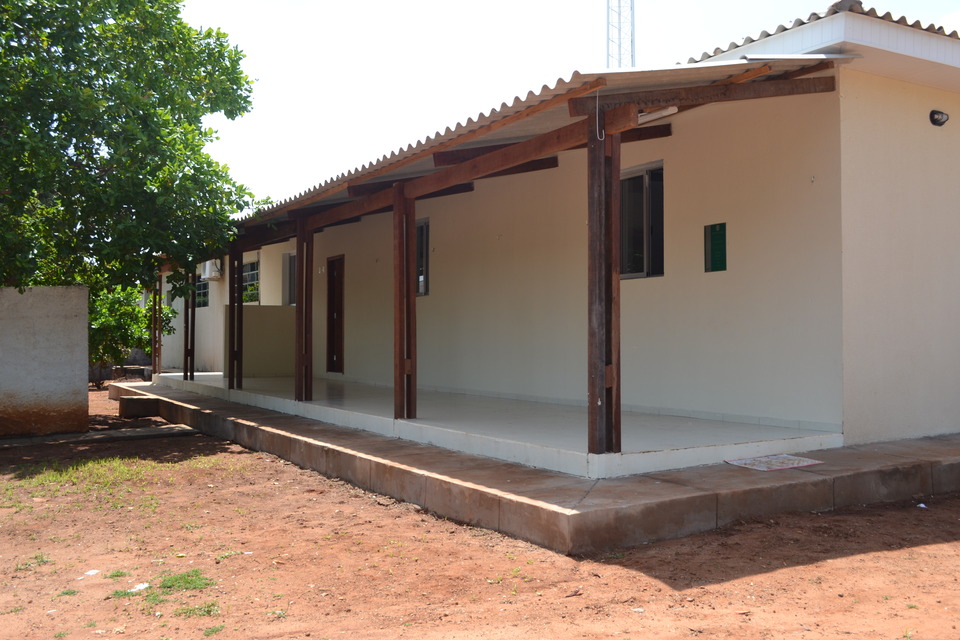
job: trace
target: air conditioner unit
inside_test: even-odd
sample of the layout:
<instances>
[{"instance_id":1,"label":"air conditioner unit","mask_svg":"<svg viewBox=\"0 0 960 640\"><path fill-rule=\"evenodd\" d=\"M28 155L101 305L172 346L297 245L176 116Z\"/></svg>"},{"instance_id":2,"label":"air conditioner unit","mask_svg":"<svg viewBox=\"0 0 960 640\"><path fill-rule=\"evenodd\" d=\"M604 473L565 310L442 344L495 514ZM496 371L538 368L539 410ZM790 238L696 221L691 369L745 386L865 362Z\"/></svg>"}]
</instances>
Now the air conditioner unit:
<instances>
[{"instance_id":1,"label":"air conditioner unit","mask_svg":"<svg viewBox=\"0 0 960 640\"><path fill-rule=\"evenodd\" d=\"M201 280L219 280L222 276L219 260L210 260L203 262L200 266L200 274Z\"/></svg>"}]
</instances>

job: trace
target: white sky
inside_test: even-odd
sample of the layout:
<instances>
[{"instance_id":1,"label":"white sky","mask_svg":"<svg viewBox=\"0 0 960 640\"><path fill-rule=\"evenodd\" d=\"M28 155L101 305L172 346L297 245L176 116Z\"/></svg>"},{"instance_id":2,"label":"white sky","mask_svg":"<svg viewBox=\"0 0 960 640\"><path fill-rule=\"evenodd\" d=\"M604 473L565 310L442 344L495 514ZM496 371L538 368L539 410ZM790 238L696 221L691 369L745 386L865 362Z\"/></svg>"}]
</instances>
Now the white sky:
<instances>
[{"instance_id":1,"label":"white sky","mask_svg":"<svg viewBox=\"0 0 960 640\"><path fill-rule=\"evenodd\" d=\"M221 28L246 55L244 70L254 80L253 111L235 122L216 117L209 121L221 138L207 150L257 195L279 201L494 108L574 73L602 71L606 65L606 0L484 0L184 0L183 18L193 26ZM637 67L665 67L759 33L827 8L831 0L635 0ZM960 29L960 0L885 0L876 10L951 29Z\"/></svg>"}]
</instances>

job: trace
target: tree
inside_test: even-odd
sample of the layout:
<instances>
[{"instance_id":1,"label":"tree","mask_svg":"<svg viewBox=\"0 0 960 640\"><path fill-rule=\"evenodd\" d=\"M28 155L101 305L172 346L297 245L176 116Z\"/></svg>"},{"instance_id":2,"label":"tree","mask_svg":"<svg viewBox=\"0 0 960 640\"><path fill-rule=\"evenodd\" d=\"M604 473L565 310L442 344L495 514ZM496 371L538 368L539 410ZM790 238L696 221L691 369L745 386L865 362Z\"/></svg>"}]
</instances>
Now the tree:
<instances>
[{"instance_id":1,"label":"tree","mask_svg":"<svg viewBox=\"0 0 960 640\"><path fill-rule=\"evenodd\" d=\"M222 253L233 231L230 215L247 207L251 195L202 150L215 132L202 126L203 115L220 112L233 119L249 110L251 85L240 66L242 55L219 30L196 30L181 20L178 0L0 0L0 284L17 287L85 283L104 288L151 283L165 261L190 270L200 261Z\"/></svg>"},{"instance_id":2,"label":"tree","mask_svg":"<svg viewBox=\"0 0 960 640\"><path fill-rule=\"evenodd\" d=\"M129 356L133 348L141 349L149 355L151 351L151 333L152 313L143 303L141 290L133 287L117 287L110 290L99 289L91 293L88 305L88 347L89 361L92 366L101 370L115 364L122 364ZM166 336L173 332L173 320L176 314L170 307L163 305L161 312L161 332ZM96 380L99 387L103 380Z\"/></svg>"}]
</instances>

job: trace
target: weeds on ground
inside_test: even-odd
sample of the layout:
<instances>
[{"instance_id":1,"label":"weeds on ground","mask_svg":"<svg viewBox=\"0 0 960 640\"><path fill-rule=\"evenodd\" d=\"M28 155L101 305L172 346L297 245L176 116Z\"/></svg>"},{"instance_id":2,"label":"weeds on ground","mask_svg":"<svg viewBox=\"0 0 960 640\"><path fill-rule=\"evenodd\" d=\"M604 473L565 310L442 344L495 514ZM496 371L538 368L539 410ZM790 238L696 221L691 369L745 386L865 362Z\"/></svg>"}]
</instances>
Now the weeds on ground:
<instances>
[{"instance_id":1,"label":"weeds on ground","mask_svg":"<svg viewBox=\"0 0 960 640\"><path fill-rule=\"evenodd\" d=\"M162 591L170 592L188 590L198 590L214 585L215 581L202 575L200 569L193 569L193 570L178 574L174 574L163 576L158 587Z\"/></svg>"},{"instance_id":2,"label":"weeds on ground","mask_svg":"<svg viewBox=\"0 0 960 640\"><path fill-rule=\"evenodd\" d=\"M17 571L24 571L31 570L35 567L51 563L51 560L41 552L37 552L32 558L32 559L25 562L16 564L14 569Z\"/></svg>"},{"instance_id":3,"label":"weeds on ground","mask_svg":"<svg viewBox=\"0 0 960 640\"><path fill-rule=\"evenodd\" d=\"M74 495L90 499L96 506L117 509L134 506L146 511L155 512L159 505L158 499L151 495L134 497L130 495L134 490L143 489L152 483L164 482L171 484L180 481L194 470L221 469L230 473L242 470L245 464L214 458L194 458L183 462L167 463L135 458L108 457L69 462L53 461L13 466L7 470L12 476L0 495L0 506L15 507L18 511L31 508L20 493L24 491L31 497L62 497ZM196 528L200 525L189 525Z\"/></svg>"},{"instance_id":4,"label":"weeds on ground","mask_svg":"<svg viewBox=\"0 0 960 640\"><path fill-rule=\"evenodd\" d=\"M204 617L217 615L220 611L219 604L215 600L201 605L193 606L185 606L174 610L173 615L186 618L195 617Z\"/></svg>"}]
</instances>

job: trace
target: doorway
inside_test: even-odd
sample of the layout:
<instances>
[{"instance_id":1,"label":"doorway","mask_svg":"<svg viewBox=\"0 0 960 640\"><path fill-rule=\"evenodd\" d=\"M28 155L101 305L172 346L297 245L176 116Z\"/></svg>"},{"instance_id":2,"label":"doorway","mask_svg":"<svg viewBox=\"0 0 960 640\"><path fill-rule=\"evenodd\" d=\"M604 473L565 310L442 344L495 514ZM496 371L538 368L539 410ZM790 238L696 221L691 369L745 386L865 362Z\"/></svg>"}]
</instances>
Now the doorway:
<instances>
[{"instance_id":1,"label":"doorway","mask_svg":"<svg viewBox=\"0 0 960 640\"><path fill-rule=\"evenodd\" d=\"M327 372L338 373L344 373L344 255L327 258L327 347L326 368Z\"/></svg>"}]
</instances>

